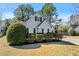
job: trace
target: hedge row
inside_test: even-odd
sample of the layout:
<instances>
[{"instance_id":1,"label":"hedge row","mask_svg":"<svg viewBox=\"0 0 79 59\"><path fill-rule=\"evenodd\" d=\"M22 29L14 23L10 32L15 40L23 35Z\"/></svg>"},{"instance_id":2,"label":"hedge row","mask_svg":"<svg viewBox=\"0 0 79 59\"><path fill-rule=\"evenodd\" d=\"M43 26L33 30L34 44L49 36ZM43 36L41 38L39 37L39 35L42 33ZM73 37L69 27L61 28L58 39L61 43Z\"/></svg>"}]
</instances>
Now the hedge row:
<instances>
[{"instance_id":1,"label":"hedge row","mask_svg":"<svg viewBox=\"0 0 79 59\"><path fill-rule=\"evenodd\" d=\"M54 40L60 40L58 39L62 38L62 34L58 33L58 34L51 33L43 34L35 34L37 35L30 33L30 37L29 35L26 42L28 43L41 42L45 41L46 42L50 42Z\"/></svg>"}]
</instances>

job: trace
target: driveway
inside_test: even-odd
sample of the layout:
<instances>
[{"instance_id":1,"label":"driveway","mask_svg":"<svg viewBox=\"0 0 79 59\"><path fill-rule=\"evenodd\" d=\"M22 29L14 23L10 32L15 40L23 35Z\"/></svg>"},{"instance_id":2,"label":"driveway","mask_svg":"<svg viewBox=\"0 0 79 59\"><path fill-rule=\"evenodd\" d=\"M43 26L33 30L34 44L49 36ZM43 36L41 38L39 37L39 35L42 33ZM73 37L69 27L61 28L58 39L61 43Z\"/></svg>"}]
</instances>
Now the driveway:
<instances>
[{"instance_id":1,"label":"driveway","mask_svg":"<svg viewBox=\"0 0 79 59\"><path fill-rule=\"evenodd\" d=\"M68 38L63 38L62 41L64 41L72 43L76 45L79 45L79 39L73 39L75 40Z\"/></svg>"}]
</instances>

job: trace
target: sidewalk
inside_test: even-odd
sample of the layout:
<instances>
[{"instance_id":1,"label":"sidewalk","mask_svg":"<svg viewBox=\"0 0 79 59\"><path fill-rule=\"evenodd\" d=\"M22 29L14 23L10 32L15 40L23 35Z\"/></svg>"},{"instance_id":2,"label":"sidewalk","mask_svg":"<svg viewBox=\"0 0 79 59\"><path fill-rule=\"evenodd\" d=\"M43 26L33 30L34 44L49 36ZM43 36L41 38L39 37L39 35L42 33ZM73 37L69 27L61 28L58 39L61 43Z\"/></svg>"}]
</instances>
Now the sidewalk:
<instances>
[{"instance_id":1,"label":"sidewalk","mask_svg":"<svg viewBox=\"0 0 79 59\"><path fill-rule=\"evenodd\" d=\"M76 45L79 45L79 40L72 40L67 38L63 38L62 41L66 41L72 43Z\"/></svg>"}]
</instances>

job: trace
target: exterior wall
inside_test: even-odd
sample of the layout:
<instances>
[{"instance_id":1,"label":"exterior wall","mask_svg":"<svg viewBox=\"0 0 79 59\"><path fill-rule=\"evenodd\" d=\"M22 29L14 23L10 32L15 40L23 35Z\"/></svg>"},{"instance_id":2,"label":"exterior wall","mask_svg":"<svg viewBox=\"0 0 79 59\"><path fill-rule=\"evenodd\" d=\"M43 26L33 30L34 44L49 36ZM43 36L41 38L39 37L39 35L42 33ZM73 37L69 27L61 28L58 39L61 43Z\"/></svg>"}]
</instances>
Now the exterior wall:
<instances>
[{"instance_id":1,"label":"exterior wall","mask_svg":"<svg viewBox=\"0 0 79 59\"><path fill-rule=\"evenodd\" d=\"M75 28L76 33L79 33L79 26L76 27L78 28Z\"/></svg>"},{"instance_id":2,"label":"exterior wall","mask_svg":"<svg viewBox=\"0 0 79 59\"><path fill-rule=\"evenodd\" d=\"M46 19L39 27L39 30L37 31L42 32L42 27L44 29L44 33L47 33L49 31L47 30L48 28L50 33L51 32L55 30L53 29L52 28L47 21Z\"/></svg>"},{"instance_id":3,"label":"exterior wall","mask_svg":"<svg viewBox=\"0 0 79 59\"><path fill-rule=\"evenodd\" d=\"M2 27L0 27L0 33L4 32L4 28Z\"/></svg>"},{"instance_id":4,"label":"exterior wall","mask_svg":"<svg viewBox=\"0 0 79 59\"><path fill-rule=\"evenodd\" d=\"M1 27L0 29L0 34L1 32Z\"/></svg>"},{"instance_id":5,"label":"exterior wall","mask_svg":"<svg viewBox=\"0 0 79 59\"><path fill-rule=\"evenodd\" d=\"M40 17L42 17L42 20L44 20L44 17L39 13L37 13L33 15L29 20L25 22L21 22L24 26L25 24L25 27L29 29L29 33L33 33L34 32L34 28L36 28L36 32L37 30L36 26L40 24L40 21L35 21L35 16ZM42 28L43 28L45 33L46 33L48 28L49 28L49 29L51 33L52 29L48 22L45 20L40 26L40 28L38 30L39 33L42 32Z\"/></svg>"},{"instance_id":6,"label":"exterior wall","mask_svg":"<svg viewBox=\"0 0 79 59\"><path fill-rule=\"evenodd\" d=\"M35 14L27 21L26 22L22 22L23 26L24 24L26 28L29 28L29 32L32 33L33 33L34 28L36 28L36 26L41 22L35 21L35 16L41 17L43 16L38 13Z\"/></svg>"},{"instance_id":7,"label":"exterior wall","mask_svg":"<svg viewBox=\"0 0 79 59\"><path fill-rule=\"evenodd\" d=\"M3 32L5 27L6 27L6 25L5 21L1 21L0 28L0 33L2 33Z\"/></svg>"}]
</instances>

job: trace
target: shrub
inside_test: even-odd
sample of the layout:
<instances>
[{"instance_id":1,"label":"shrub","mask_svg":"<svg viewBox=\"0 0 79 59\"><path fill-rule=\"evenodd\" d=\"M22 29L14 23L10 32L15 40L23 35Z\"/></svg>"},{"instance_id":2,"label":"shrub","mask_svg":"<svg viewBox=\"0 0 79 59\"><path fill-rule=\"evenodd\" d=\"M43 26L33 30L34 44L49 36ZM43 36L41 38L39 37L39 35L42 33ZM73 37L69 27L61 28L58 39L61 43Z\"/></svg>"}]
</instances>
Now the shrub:
<instances>
[{"instance_id":1,"label":"shrub","mask_svg":"<svg viewBox=\"0 0 79 59\"><path fill-rule=\"evenodd\" d=\"M52 35L51 35L53 38L53 40L57 40L62 39L63 35L61 32L55 32L57 33L52 33Z\"/></svg>"},{"instance_id":2,"label":"shrub","mask_svg":"<svg viewBox=\"0 0 79 59\"><path fill-rule=\"evenodd\" d=\"M23 44L25 42L26 38L26 30L25 26L18 22L11 24L8 28L7 32L6 33L7 41L11 44Z\"/></svg>"},{"instance_id":3,"label":"shrub","mask_svg":"<svg viewBox=\"0 0 79 59\"><path fill-rule=\"evenodd\" d=\"M44 38L43 34L36 34L37 36L36 40L34 41L38 42L42 42L43 40L43 36Z\"/></svg>"},{"instance_id":4,"label":"shrub","mask_svg":"<svg viewBox=\"0 0 79 59\"><path fill-rule=\"evenodd\" d=\"M71 27L68 31L68 33L70 36L74 36L76 33L74 29L72 28Z\"/></svg>"},{"instance_id":5,"label":"shrub","mask_svg":"<svg viewBox=\"0 0 79 59\"><path fill-rule=\"evenodd\" d=\"M58 26L58 31L63 32L63 34L68 33L69 26L65 25L64 26L62 25L63 26Z\"/></svg>"},{"instance_id":6,"label":"shrub","mask_svg":"<svg viewBox=\"0 0 79 59\"><path fill-rule=\"evenodd\" d=\"M45 41L52 41L53 39L53 33L47 33L43 36L45 37Z\"/></svg>"},{"instance_id":7,"label":"shrub","mask_svg":"<svg viewBox=\"0 0 79 59\"><path fill-rule=\"evenodd\" d=\"M74 35L79 36L79 32L75 32L77 33Z\"/></svg>"},{"instance_id":8,"label":"shrub","mask_svg":"<svg viewBox=\"0 0 79 59\"><path fill-rule=\"evenodd\" d=\"M29 32L27 40L28 39L27 41L26 39L26 43L34 43L35 38L35 34L30 33Z\"/></svg>"}]
</instances>

